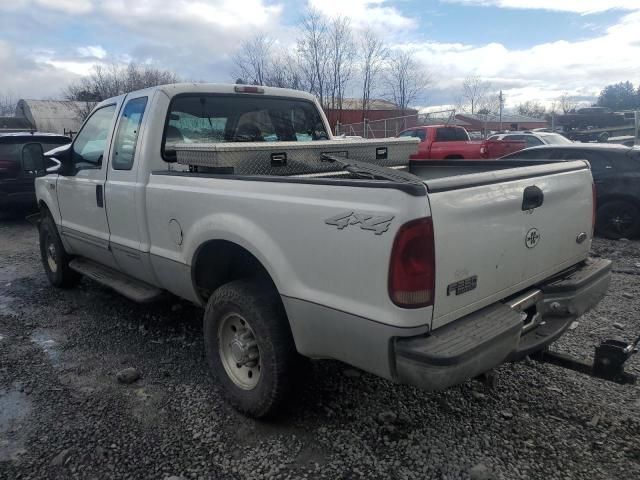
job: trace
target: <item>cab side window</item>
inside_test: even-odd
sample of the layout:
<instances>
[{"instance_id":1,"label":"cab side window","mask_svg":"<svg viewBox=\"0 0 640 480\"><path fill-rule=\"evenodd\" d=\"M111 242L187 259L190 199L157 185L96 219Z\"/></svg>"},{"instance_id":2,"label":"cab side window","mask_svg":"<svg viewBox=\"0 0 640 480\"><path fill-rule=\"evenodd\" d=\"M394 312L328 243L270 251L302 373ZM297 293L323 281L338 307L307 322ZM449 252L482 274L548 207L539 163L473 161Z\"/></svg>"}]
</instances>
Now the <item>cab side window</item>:
<instances>
[{"instance_id":1,"label":"cab side window","mask_svg":"<svg viewBox=\"0 0 640 480\"><path fill-rule=\"evenodd\" d=\"M139 133L148 97L140 97L128 101L124 108L120 118L115 139L112 157L112 167L116 170L132 170Z\"/></svg>"},{"instance_id":2,"label":"cab side window","mask_svg":"<svg viewBox=\"0 0 640 480\"><path fill-rule=\"evenodd\" d=\"M103 107L95 111L87 121L78 134L72 146L72 151L73 163L77 169L97 169L101 168L104 153L107 139L115 114L116 104Z\"/></svg>"},{"instance_id":3,"label":"cab side window","mask_svg":"<svg viewBox=\"0 0 640 480\"><path fill-rule=\"evenodd\" d=\"M527 148L537 146L543 145L543 142L537 138L533 136L526 136L525 138L526 146Z\"/></svg>"}]
</instances>

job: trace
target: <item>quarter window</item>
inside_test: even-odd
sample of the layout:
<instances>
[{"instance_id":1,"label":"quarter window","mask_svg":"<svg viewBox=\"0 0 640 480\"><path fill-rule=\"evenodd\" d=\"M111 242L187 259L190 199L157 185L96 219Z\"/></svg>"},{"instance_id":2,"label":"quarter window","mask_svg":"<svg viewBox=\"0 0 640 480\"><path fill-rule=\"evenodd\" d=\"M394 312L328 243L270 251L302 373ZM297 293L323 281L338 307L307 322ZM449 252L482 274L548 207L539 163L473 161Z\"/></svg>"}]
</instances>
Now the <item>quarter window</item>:
<instances>
[{"instance_id":1,"label":"quarter window","mask_svg":"<svg viewBox=\"0 0 640 480\"><path fill-rule=\"evenodd\" d=\"M124 108L119 122L114 145L114 150L112 156L112 165L115 170L128 170L132 169L142 119L147 102L147 97L140 97L128 101Z\"/></svg>"}]
</instances>

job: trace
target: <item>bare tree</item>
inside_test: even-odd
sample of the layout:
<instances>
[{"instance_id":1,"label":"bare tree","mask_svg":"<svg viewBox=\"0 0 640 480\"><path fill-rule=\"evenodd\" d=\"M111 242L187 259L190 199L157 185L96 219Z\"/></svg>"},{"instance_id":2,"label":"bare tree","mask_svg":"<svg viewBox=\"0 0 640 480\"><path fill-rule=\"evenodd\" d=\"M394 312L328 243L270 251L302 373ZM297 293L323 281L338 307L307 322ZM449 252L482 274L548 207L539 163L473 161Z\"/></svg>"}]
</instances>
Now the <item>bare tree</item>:
<instances>
[{"instance_id":1,"label":"bare tree","mask_svg":"<svg viewBox=\"0 0 640 480\"><path fill-rule=\"evenodd\" d=\"M233 75L242 79L245 83L261 85L265 85L269 74L270 64L272 60L272 54L273 40L261 33L241 43L240 47L233 56L233 60L236 66L237 70Z\"/></svg>"},{"instance_id":2,"label":"bare tree","mask_svg":"<svg viewBox=\"0 0 640 480\"><path fill-rule=\"evenodd\" d=\"M351 30L350 20L343 17L337 17L329 24L329 31L330 79L330 107L341 112L346 88L353 74L353 66L355 55L355 46Z\"/></svg>"},{"instance_id":3,"label":"bare tree","mask_svg":"<svg viewBox=\"0 0 640 480\"><path fill-rule=\"evenodd\" d=\"M482 78L476 75L469 75L463 82L461 98L458 103L458 107L461 111L473 114L478 113L478 110L483 109L487 109L489 103L487 98L491 87L490 83L482 80Z\"/></svg>"},{"instance_id":4,"label":"bare tree","mask_svg":"<svg viewBox=\"0 0 640 480\"><path fill-rule=\"evenodd\" d=\"M0 116L13 116L15 113L17 102L16 98L14 96L11 92L0 93Z\"/></svg>"},{"instance_id":5,"label":"bare tree","mask_svg":"<svg viewBox=\"0 0 640 480\"><path fill-rule=\"evenodd\" d=\"M298 57L288 52L283 52L273 56L268 67L264 85L283 88L289 88L297 90L307 90L308 88L304 80Z\"/></svg>"},{"instance_id":6,"label":"bare tree","mask_svg":"<svg viewBox=\"0 0 640 480\"><path fill-rule=\"evenodd\" d=\"M408 106L417 99L421 92L426 88L430 81L429 76L419 64L414 59L413 52L397 50L390 53L385 74L385 81L388 92L388 98L391 100L403 111L407 110Z\"/></svg>"},{"instance_id":7,"label":"bare tree","mask_svg":"<svg viewBox=\"0 0 640 480\"><path fill-rule=\"evenodd\" d=\"M96 65L89 75L70 85L64 90L65 99L80 102L74 105L78 118L84 119L97 103L105 99L148 87L177 82L179 78L174 72L163 70L147 65L141 66L133 63L126 65L113 64L106 66Z\"/></svg>"},{"instance_id":8,"label":"bare tree","mask_svg":"<svg viewBox=\"0 0 640 480\"><path fill-rule=\"evenodd\" d=\"M382 71L385 61L388 55L388 50L383 41L371 30L368 29L363 32L360 43L362 70L362 109L363 121L366 116L366 112L369 110L371 95L379 76Z\"/></svg>"},{"instance_id":9,"label":"bare tree","mask_svg":"<svg viewBox=\"0 0 640 480\"><path fill-rule=\"evenodd\" d=\"M310 8L301 21L300 28L301 37L298 41L297 46L297 50L299 57L301 73L305 78L309 91L317 96L322 106L327 107L328 94L327 88L330 81L329 56L330 46L327 23L319 12Z\"/></svg>"},{"instance_id":10,"label":"bare tree","mask_svg":"<svg viewBox=\"0 0 640 480\"><path fill-rule=\"evenodd\" d=\"M518 114L525 116L536 118L544 118L546 111L546 107L538 101L534 100L529 100L518 105L517 110Z\"/></svg>"},{"instance_id":11,"label":"bare tree","mask_svg":"<svg viewBox=\"0 0 640 480\"><path fill-rule=\"evenodd\" d=\"M560 110L565 114L569 113L577 107L577 103L566 91L558 98L559 106Z\"/></svg>"}]
</instances>

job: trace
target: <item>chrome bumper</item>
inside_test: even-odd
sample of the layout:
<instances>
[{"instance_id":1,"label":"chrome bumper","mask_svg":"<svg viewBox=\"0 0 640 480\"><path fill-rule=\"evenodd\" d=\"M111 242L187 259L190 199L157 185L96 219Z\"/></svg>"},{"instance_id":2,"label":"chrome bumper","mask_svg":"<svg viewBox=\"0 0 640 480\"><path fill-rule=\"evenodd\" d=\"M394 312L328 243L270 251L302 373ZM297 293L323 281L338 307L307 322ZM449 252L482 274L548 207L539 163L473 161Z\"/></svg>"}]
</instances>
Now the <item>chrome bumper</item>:
<instances>
[{"instance_id":1,"label":"chrome bumper","mask_svg":"<svg viewBox=\"0 0 640 480\"><path fill-rule=\"evenodd\" d=\"M426 390L439 390L458 384L487 371L508 360L517 360L530 353L544 348L563 334L573 320L595 306L605 295L610 282L611 262L603 259L589 260L577 267L562 273L552 279L502 303L497 303L457 320L426 335L415 337L395 338L392 344L395 380L401 383L408 383Z\"/></svg>"}]
</instances>

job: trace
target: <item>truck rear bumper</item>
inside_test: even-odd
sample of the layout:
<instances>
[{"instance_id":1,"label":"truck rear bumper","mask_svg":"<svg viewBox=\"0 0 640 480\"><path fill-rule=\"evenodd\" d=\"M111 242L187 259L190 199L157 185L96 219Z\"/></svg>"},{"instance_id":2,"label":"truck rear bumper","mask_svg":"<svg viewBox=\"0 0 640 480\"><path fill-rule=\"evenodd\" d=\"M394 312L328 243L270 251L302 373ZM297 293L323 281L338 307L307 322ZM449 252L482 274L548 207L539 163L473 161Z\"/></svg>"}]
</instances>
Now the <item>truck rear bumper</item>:
<instances>
[{"instance_id":1,"label":"truck rear bumper","mask_svg":"<svg viewBox=\"0 0 640 480\"><path fill-rule=\"evenodd\" d=\"M395 362L395 379L401 383L408 383L426 390L440 390L463 382L489 370L508 360L517 360L532 352L542 349L561 336L573 320L595 306L605 296L610 281L611 261L601 259L586 261L578 267L566 272L520 296L532 300L529 304L508 302L495 304L473 313L434 331L429 335L394 339L392 350Z\"/></svg>"}]
</instances>

